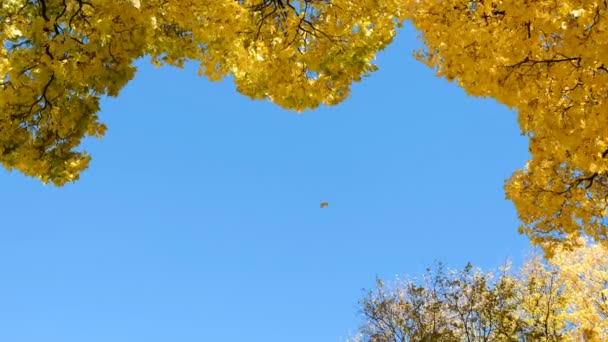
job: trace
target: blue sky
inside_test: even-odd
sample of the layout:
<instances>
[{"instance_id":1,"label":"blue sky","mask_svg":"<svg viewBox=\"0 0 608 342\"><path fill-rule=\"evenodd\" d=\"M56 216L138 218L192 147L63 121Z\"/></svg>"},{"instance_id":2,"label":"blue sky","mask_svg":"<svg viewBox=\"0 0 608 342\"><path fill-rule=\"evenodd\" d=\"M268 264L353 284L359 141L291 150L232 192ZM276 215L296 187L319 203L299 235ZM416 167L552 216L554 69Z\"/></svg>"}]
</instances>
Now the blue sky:
<instances>
[{"instance_id":1,"label":"blue sky","mask_svg":"<svg viewBox=\"0 0 608 342\"><path fill-rule=\"evenodd\" d=\"M104 100L101 118L110 127L104 140L86 142L94 161L78 182L58 189L13 172L0 172L2 220L0 234L0 342L140 342L191 341L338 342L354 334L361 320L357 305L364 288L372 288L376 275L387 279L419 275L437 260L459 269L468 261L485 268L496 267L511 257L517 264L528 251L527 238L518 235L514 205L504 199L503 181L527 159L527 140L519 134L515 114L489 100L470 98L454 84L434 77L434 72L410 57L417 45L415 32L407 26L377 60L380 70L354 87L350 99L338 106L298 114L239 95L229 80L215 84L196 76L196 66L157 69L141 61L139 72L118 98ZM322 201L330 202L326 209L318 208Z\"/></svg>"}]
</instances>

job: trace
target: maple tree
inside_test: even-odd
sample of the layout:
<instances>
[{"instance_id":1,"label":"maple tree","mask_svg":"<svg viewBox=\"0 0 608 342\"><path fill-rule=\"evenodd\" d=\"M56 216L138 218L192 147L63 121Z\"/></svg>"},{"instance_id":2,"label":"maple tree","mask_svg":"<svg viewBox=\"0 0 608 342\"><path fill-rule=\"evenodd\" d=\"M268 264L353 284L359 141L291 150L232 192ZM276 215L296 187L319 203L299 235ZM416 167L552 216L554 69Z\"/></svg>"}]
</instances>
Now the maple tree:
<instances>
[{"instance_id":1,"label":"maple tree","mask_svg":"<svg viewBox=\"0 0 608 342\"><path fill-rule=\"evenodd\" d=\"M608 322L605 318L608 313L608 250L604 247L581 240L578 247L568 251L557 246L554 258L544 262L540 257L531 257L516 274L506 267L496 274L473 268L470 264L460 271L446 271L441 266L433 270L429 269L422 279L401 281L389 286L379 279L376 290L369 292L361 302L362 312L365 318L358 335L353 341L382 342L432 341L436 342L471 341L582 341L597 342L608 340Z\"/></svg>"},{"instance_id":2,"label":"maple tree","mask_svg":"<svg viewBox=\"0 0 608 342\"><path fill-rule=\"evenodd\" d=\"M531 159L523 170L516 171L506 184L507 197L514 202L522 223L520 231L528 235L533 243L542 245L549 255L558 244L574 248L578 237L586 235L598 241L608 240L608 232L605 220L608 197L608 116L605 112L608 94L608 67L605 57L608 40L608 6L605 1L585 0L549 0L527 1L505 0L460 0L440 1L404 0L403 19L410 20L419 31L425 48L415 54L417 58L436 70L437 75L457 82L469 95L491 97L517 111L521 131L530 138Z\"/></svg>"},{"instance_id":3,"label":"maple tree","mask_svg":"<svg viewBox=\"0 0 608 342\"><path fill-rule=\"evenodd\" d=\"M0 4L0 160L4 166L58 185L78 179L80 172L88 166L90 156L79 148L82 139L88 136L102 137L106 128L99 120L99 101L102 96L117 96L120 90L135 74L134 60L147 55L157 65L169 64L179 66L190 60L200 62L199 73L214 81L231 74L240 93L258 99L268 99L286 108L298 110L313 108L322 104L333 105L347 97L351 83L377 69L372 61L377 51L385 47L395 35L400 3L395 0L145 0L4 0Z\"/></svg>"},{"instance_id":4,"label":"maple tree","mask_svg":"<svg viewBox=\"0 0 608 342\"><path fill-rule=\"evenodd\" d=\"M350 85L376 69L372 61L376 53L390 43L402 21L412 21L426 47L415 56L437 71L437 75L455 81L471 95L491 97L517 111L522 132L530 137L531 160L506 183L507 197L514 201L523 225L519 229L550 254L557 244L574 248L578 236L587 235L598 241L608 240L608 228L605 221L608 198L608 117L602 113L606 99L608 71L603 59L608 29L605 17L608 5L602 1L432 0L126 0L7 0L0 2L0 161L4 166L58 185L76 180L89 163L90 156L78 147L86 136L102 137L106 129L99 119L99 99L104 96L115 96L135 74L134 60L148 55L153 64L182 66L186 61L199 61L199 74L215 81L231 75L239 92L254 99L267 99L287 108L298 110L336 104L348 96Z\"/></svg>"}]
</instances>

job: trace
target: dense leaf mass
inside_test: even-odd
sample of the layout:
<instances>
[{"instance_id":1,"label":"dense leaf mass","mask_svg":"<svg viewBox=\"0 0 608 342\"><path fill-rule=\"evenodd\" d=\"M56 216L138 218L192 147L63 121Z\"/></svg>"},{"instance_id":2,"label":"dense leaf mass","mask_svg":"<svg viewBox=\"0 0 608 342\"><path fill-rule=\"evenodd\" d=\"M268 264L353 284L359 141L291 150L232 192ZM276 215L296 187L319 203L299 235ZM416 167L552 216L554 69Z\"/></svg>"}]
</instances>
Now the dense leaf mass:
<instances>
[{"instance_id":1,"label":"dense leaf mass","mask_svg":"<svg viewBox=\"0 0 608 342\"><path fill-rule=\"evenodd\" d=\"M517 111L522 132L530 138L531 159L506 182L506 194L515 204L522 222L520 229L550 254L558 244L572 248L580 236L589 236L598 241L608 241L608 226L605 218L608 205L608 116L605 112L608 95L608 19L608 2L596 0L545 0L531 1L501 0L114 0L3 0L0 5L0 161L4 166L58 185L76 180L91 158L78 147L86 136L102 136L106 128L97 116L101 96L115 96L134 75L133 61L148 55L154 64L182 66L186 61L199 61L199 73L214 81L232 75L239 92L255 99L268 99L286 108L298 110L336 104L348 97L350 85L376 69L372 61L376 53L390 43L402 21L411 21L418 30L425 48L416 53L417 58L436 70L437 75L455 81L471 95L493 98Z\"/></svg>"},{"instance_id":2,"label":"dense leaf mass","mask_svg":"<svg viewBox=\"0 0 608 342\"><path fill-rule=\"evenodd\" d=\"M590 0L539 0L531 1L509 0L405 0L404 18L409 19L420 32L425 48L417 53L418 58L437 71L437 75L454 80L471 95L490 97L517 110L520 125L523 133L530 137L531 159L523 170L517 171L506 184L507 197L514 201L522 223L521 232L528 234L533 242L540 244L550 253L557 243L573 247L579 236L587 235L598 241L606 241L608 232L605 220L608 196L608 116L606 112L608 97L608 11L607 2Z\"/></svg>"},{"instance_id":3,"label":"dense leaf mass","mask_svg":"<svg viewBox=\"0 0 608 342\"><path fill-rule=\"evenodd\" d=\"M256 99L268 99L286 108L298 110L336 104L348 96L350 85L376 68L372 61L377 51L385 47L395 35L399 10L396 0L156 0L5 0L0 3L0 162L8 169L14 168L26 174L57 185L76 180L89 163L90 157L78 148L82 139L88 136L102 137L106 127L98 121L99 101L102 96L117 96L120 90L135 75L134 60L149 55L154 63L181 66L188 60L200 61L200 74L216 81L227 75L233 75L239 92Z\"/></svg>"}]
</instances>

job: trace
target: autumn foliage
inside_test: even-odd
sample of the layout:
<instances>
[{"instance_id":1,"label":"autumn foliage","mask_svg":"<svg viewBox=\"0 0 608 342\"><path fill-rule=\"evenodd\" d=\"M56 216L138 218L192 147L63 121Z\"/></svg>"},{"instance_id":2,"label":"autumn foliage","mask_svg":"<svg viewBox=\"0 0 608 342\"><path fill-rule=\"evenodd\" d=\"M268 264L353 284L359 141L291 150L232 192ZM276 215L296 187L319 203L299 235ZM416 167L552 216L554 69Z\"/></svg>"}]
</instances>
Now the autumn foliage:
<instances>
[{"instance_id":1,"label":"autumn foliage","mask_svg":"<svg viewBox=\"0 0 608 342\"><path fill-rule=\"evenodd\" d=\"M404 15L420 32L425 48L417 53L417 58L436 70L438 76L454 80L471 95L493 98L517 111L521 132L530 138L531 159L522 170L516 171L506 185L507 197L514 202L522 222L520 230L551 253L557 243L573 247L580 236L587 235L598 241L607 240L608 232L605 220L608 197L608 118L606 112L608 96L608 70L605 57L608 46L608 4L604 1L550 0L528 1L504 0L454 0L450 1L426 0L404 0Z\"/></svg>"},{"instance_id":2,"label":"autumn foliage","mask_svg":"<svg viewBox=\"0 0 608 342\"><path fill-rule=\"evenodd\" d=\"M398 7L397 1L309 0L290 1L280 0L87 0L8 0L0 2L0 160L4 166L58 185L76 180L89 163L90 156L77 148L86 136L102 136L106 128L98 119L99 101L102 96L115 96L135 74L134 60L146 55L157 65L168 64L180 66L187 61L199 61L199 74L216 81L227 75L233 76L239 92L256 99L268 99L286 108L299 110L338 103L348 96L350 85L376 68L372 61L376 53L391 41L396 32Z\"/></svg>"},{"instance_id":3,"label":"autumn foliage","mask_svg":"<svg viewBox=\"0 0 608 342\"><path fill-rule=\"evenodd\" d=\"M365 321L353 342L388 342L431 341L435 342L490 341L579 341L597 342L608 340L608 275L608 250L598 245L587 245L583 240L579 242L583 247L568 251L560 250L549 263L537 257L530 258L518 272L513 272L507 267L494 274L473 268L470 264L460 271L445 270L442 266L430 271L421 279L411 279L387 285L379 279L377 289L369 292L361 302L361 308Z\"/></svg>"},{"instance_id":4,"label":"autumn foliage","mask_svg":"<svg viewBox=\"0 0 608 342\"><path fill-rule=\"evenodd\" d=\"M182 66L187 60L199 62L199 74L215 81L231 75L240 93L255 99L266 99L286 108L298 110L339 103L348 96L351 84L375 70L372 58L392 40L402 22L412 22L425 46L415 57L436 70L438 76L454 80L472 96L491 97L517 111L522 133L530 138L531 159L506 182L506 196L514 202L522 223L520 230L551 254L558 244L572 248L582 235L598 241L608 240L608 228L605 219L608 200L608 116L605 112L608 95L608 66L605 57L608 50L608 3L594 0L539 1L493 0L146 0L7 0L0 3L0 161L4 166L58 185L76 180L89 163L90 156L79 148L83 137L102 136L107 128L99 121L99 99L104 96L115 96L135 74L134 60L147 56L154 64Z\"/></svg>"}]
</instances>

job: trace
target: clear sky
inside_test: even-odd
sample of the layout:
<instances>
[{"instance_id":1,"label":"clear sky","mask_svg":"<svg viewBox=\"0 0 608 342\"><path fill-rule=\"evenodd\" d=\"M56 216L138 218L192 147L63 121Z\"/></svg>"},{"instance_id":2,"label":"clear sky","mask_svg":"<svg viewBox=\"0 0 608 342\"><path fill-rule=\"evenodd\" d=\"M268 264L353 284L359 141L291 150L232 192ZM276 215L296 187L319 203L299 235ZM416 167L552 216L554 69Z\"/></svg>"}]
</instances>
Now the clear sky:
<instances>
[{"instance_id":1,"label":"clear sky","mask_svg":"<svg viewBox=\"0 0 608 342\"><path fill-rule=\"evenodd\" d=\"M459 269L468 261L485 268L497 267L511 257L517 264L529 249L526 238L518 235L514 205L504 199L503 182L514 170L523 166L527 156L527 140L519 134L515 114L489 100L468 97L457 85L434 77L434 72L412 58L410 53L418 45L415 32L408 27L401 31L395 42L378 56L379 71L353 87L351 98L338 106L297 114L263 101L253 101L238 94L229 79L216 84L196 76L196 66L157 69L141 61L138 73L117 98L104 100L101 118L110 127L103 141L91 140L86 145L94 160L78 182L58 189L13 172L0 172L0 205L2 216L0 235L0 342L188 342L192 341L339 342L354 334L361 320L356 304L378 275L389 280L419 275L437 260ZM328 208L318 208L323 201L329 202Z\"/></svg>"}]
</instances>

